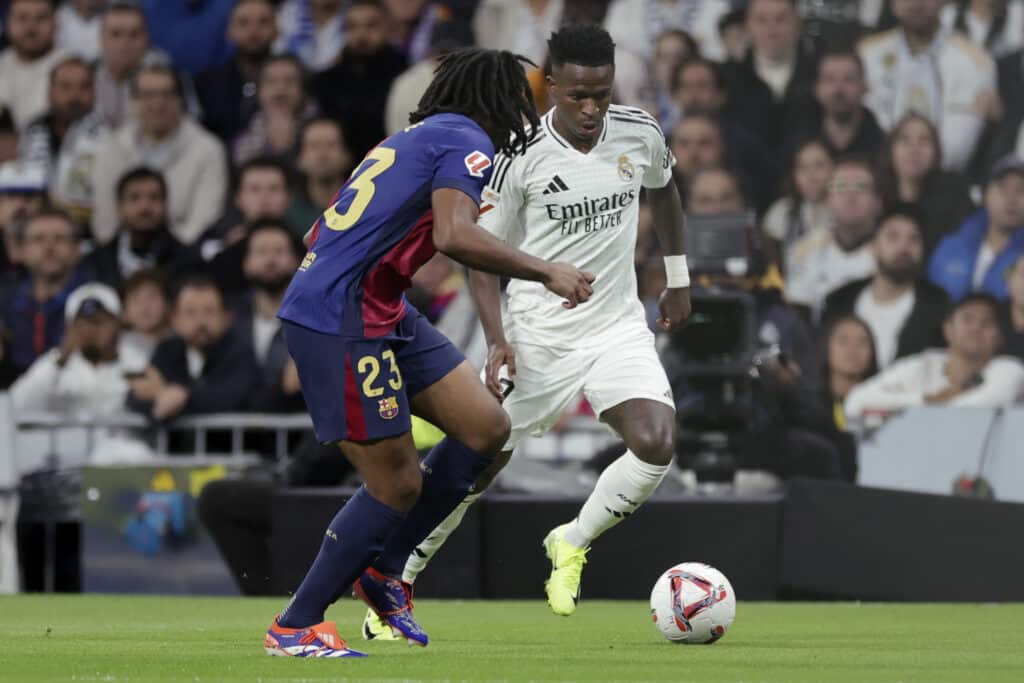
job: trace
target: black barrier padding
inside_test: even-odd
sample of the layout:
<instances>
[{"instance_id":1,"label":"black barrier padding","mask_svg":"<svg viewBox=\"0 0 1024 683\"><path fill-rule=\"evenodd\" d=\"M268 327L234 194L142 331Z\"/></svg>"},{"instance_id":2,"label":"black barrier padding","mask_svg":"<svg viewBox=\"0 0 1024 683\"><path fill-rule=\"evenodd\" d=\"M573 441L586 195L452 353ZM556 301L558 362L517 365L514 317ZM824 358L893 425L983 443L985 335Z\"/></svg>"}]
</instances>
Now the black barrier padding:
<instances>
[{"instance_id":1,"label":"black barrier padding","mask_svg":"<svg viewBox=\"0 0 1024 683\"><path fill-rule=\"evenodd\" d=\"M662 572L682 561L700 561L713 565L727 575L740 599L773 599L777 593L778 554L782 504L780 497L706 499L697 497L668 501L649 501L630 518L604 534L591 549L583 576L583 598L648 599L653 583ZM540 544L550 529L575 517L583 501L545 500L521 496L487 496L484 513L483 548L484 563L483 596L489 598L544 598L543 583L551 569Z\"/></svg>"},{"instance_id":2,"label":"black barrier padding","mask_svg":"<svg viewBox=\"0 0 1024 683\"><path fill-rule=\"evenodd\" d=\"M352 491L335 488L297 488L284 490L274 495L271 538L270 542L272 579L275 592L284 595L292 593L297 588L320 548L325 529ZM481 597L480 516L474 505L467 513L462 524L436 556L426 572L417 581L417 594L442 598L477 598Z\"/></svg>"},{"instance_id":3,"label":"black barrier padding","mask_svg":"<svg viewBox=\"0 0 1024 683\"><path fill-rule=\"evenodd\" d=\"M781 582L784 589L826 597L918 601L1024 601L1024 544L1020 543L1024 522L1024 505L883 490L812 480L790 481L783 516Z\"/></svg>"}]
</instances>

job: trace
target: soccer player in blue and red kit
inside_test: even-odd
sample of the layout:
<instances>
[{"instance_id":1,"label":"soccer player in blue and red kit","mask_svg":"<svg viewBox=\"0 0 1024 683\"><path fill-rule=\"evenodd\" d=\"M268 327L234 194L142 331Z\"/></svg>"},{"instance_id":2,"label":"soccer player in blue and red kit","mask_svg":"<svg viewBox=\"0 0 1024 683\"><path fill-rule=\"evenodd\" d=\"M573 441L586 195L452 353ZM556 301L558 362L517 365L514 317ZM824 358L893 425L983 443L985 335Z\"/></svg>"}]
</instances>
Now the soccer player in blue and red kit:
<instances>
[{"instance_id":1,"label":"soccer player in blue and red kit","mask_svg":"<svg viewBox=\"0 0 1024 683\"><path fill-rule=\"evenodd\" d=\"M319 554L285 610L273 620L263 644L271 655L329 657L364 656L348 647L324 613L350 586L394 630L416 644L427 645L427 637L411 616L411 589L399 579L409 553L457 506L509 436L509 418L458 350L403 298L413 273L438 250L474 269L541 282L570 309L590 297L593 276L569 265L541 260L509 247L477 226L481 190L490 178L495 151L524 150L531 140L526 124L539 122L521 58L509 52L469 49L444 56L408 127L371 149L307 236L307 253L286 294L279 314L319 441L338 443L365 482L329 524ZM434 423L448 435L420 463L411 434L412 413Z\"/></svg>"}]
</instances>

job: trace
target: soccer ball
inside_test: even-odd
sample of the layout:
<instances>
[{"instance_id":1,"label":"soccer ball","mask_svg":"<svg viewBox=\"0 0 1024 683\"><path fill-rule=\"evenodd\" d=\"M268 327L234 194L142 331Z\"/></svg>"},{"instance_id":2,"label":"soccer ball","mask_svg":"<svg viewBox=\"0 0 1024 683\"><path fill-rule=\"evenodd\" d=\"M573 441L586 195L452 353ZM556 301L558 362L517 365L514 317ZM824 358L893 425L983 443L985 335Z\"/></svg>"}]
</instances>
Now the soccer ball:
<instances>
[{"instance_id":1,"label":"soccer ball","mask_svg":"<svg viewBox=\"0 0 1024 683\"><path fill-rule=\"evenodd\" d=\"M653 621L664 636L670 641L675 643L712 644L723 636L734 620L736 609L736 596L727 578L718 570L706 564L693 562L677 564L661 575L655 583L651 593L650 604Z\"/></svg>"}]
</instances>

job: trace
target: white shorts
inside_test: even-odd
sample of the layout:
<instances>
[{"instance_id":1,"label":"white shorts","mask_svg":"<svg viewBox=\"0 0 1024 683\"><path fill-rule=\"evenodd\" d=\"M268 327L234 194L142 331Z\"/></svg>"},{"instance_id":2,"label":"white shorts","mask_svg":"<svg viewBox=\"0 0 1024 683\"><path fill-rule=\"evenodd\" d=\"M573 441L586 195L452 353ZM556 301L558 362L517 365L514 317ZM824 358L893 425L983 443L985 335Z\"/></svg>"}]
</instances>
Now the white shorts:
<instances>
[{"instance_id":1,"label":"white shorts","mask_svg":"<svg viewBox=\"0 0 1024 683\"><path fill-rule=\"evenodd\" d=\"M557 423L564 412L582 392L597 415L630 399L647 399L675 407L671 387L655 348L653 333L641 322L618 326L603 333L599 342L582 349L569 350L557 349L510 339L516 351L516 366L515 387L502 405L511 417L511 433L504 450L513 450L526 436L541 436Z\"/></svg>"}]
</instances>

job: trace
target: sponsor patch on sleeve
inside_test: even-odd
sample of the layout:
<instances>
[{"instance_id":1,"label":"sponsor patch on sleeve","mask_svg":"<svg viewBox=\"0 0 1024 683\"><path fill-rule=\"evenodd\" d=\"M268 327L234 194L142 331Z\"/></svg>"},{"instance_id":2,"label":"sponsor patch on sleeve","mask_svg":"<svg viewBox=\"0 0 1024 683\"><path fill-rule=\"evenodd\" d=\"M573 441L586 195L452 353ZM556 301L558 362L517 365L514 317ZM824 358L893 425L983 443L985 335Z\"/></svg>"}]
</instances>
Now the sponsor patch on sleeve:
<instances>
[{"instance_id":1,"label":"sponsor patch on sleeve","mask_svg":"<svg viewBox=\"0 0 1024 683\"><path fill-rule=\"evenodd\" d=\"M473 177L482 177L485 170L492 165L490 158L480 151L474 151L466 156L464 160L466 168Z\"/></svg>"}]
</instances>

